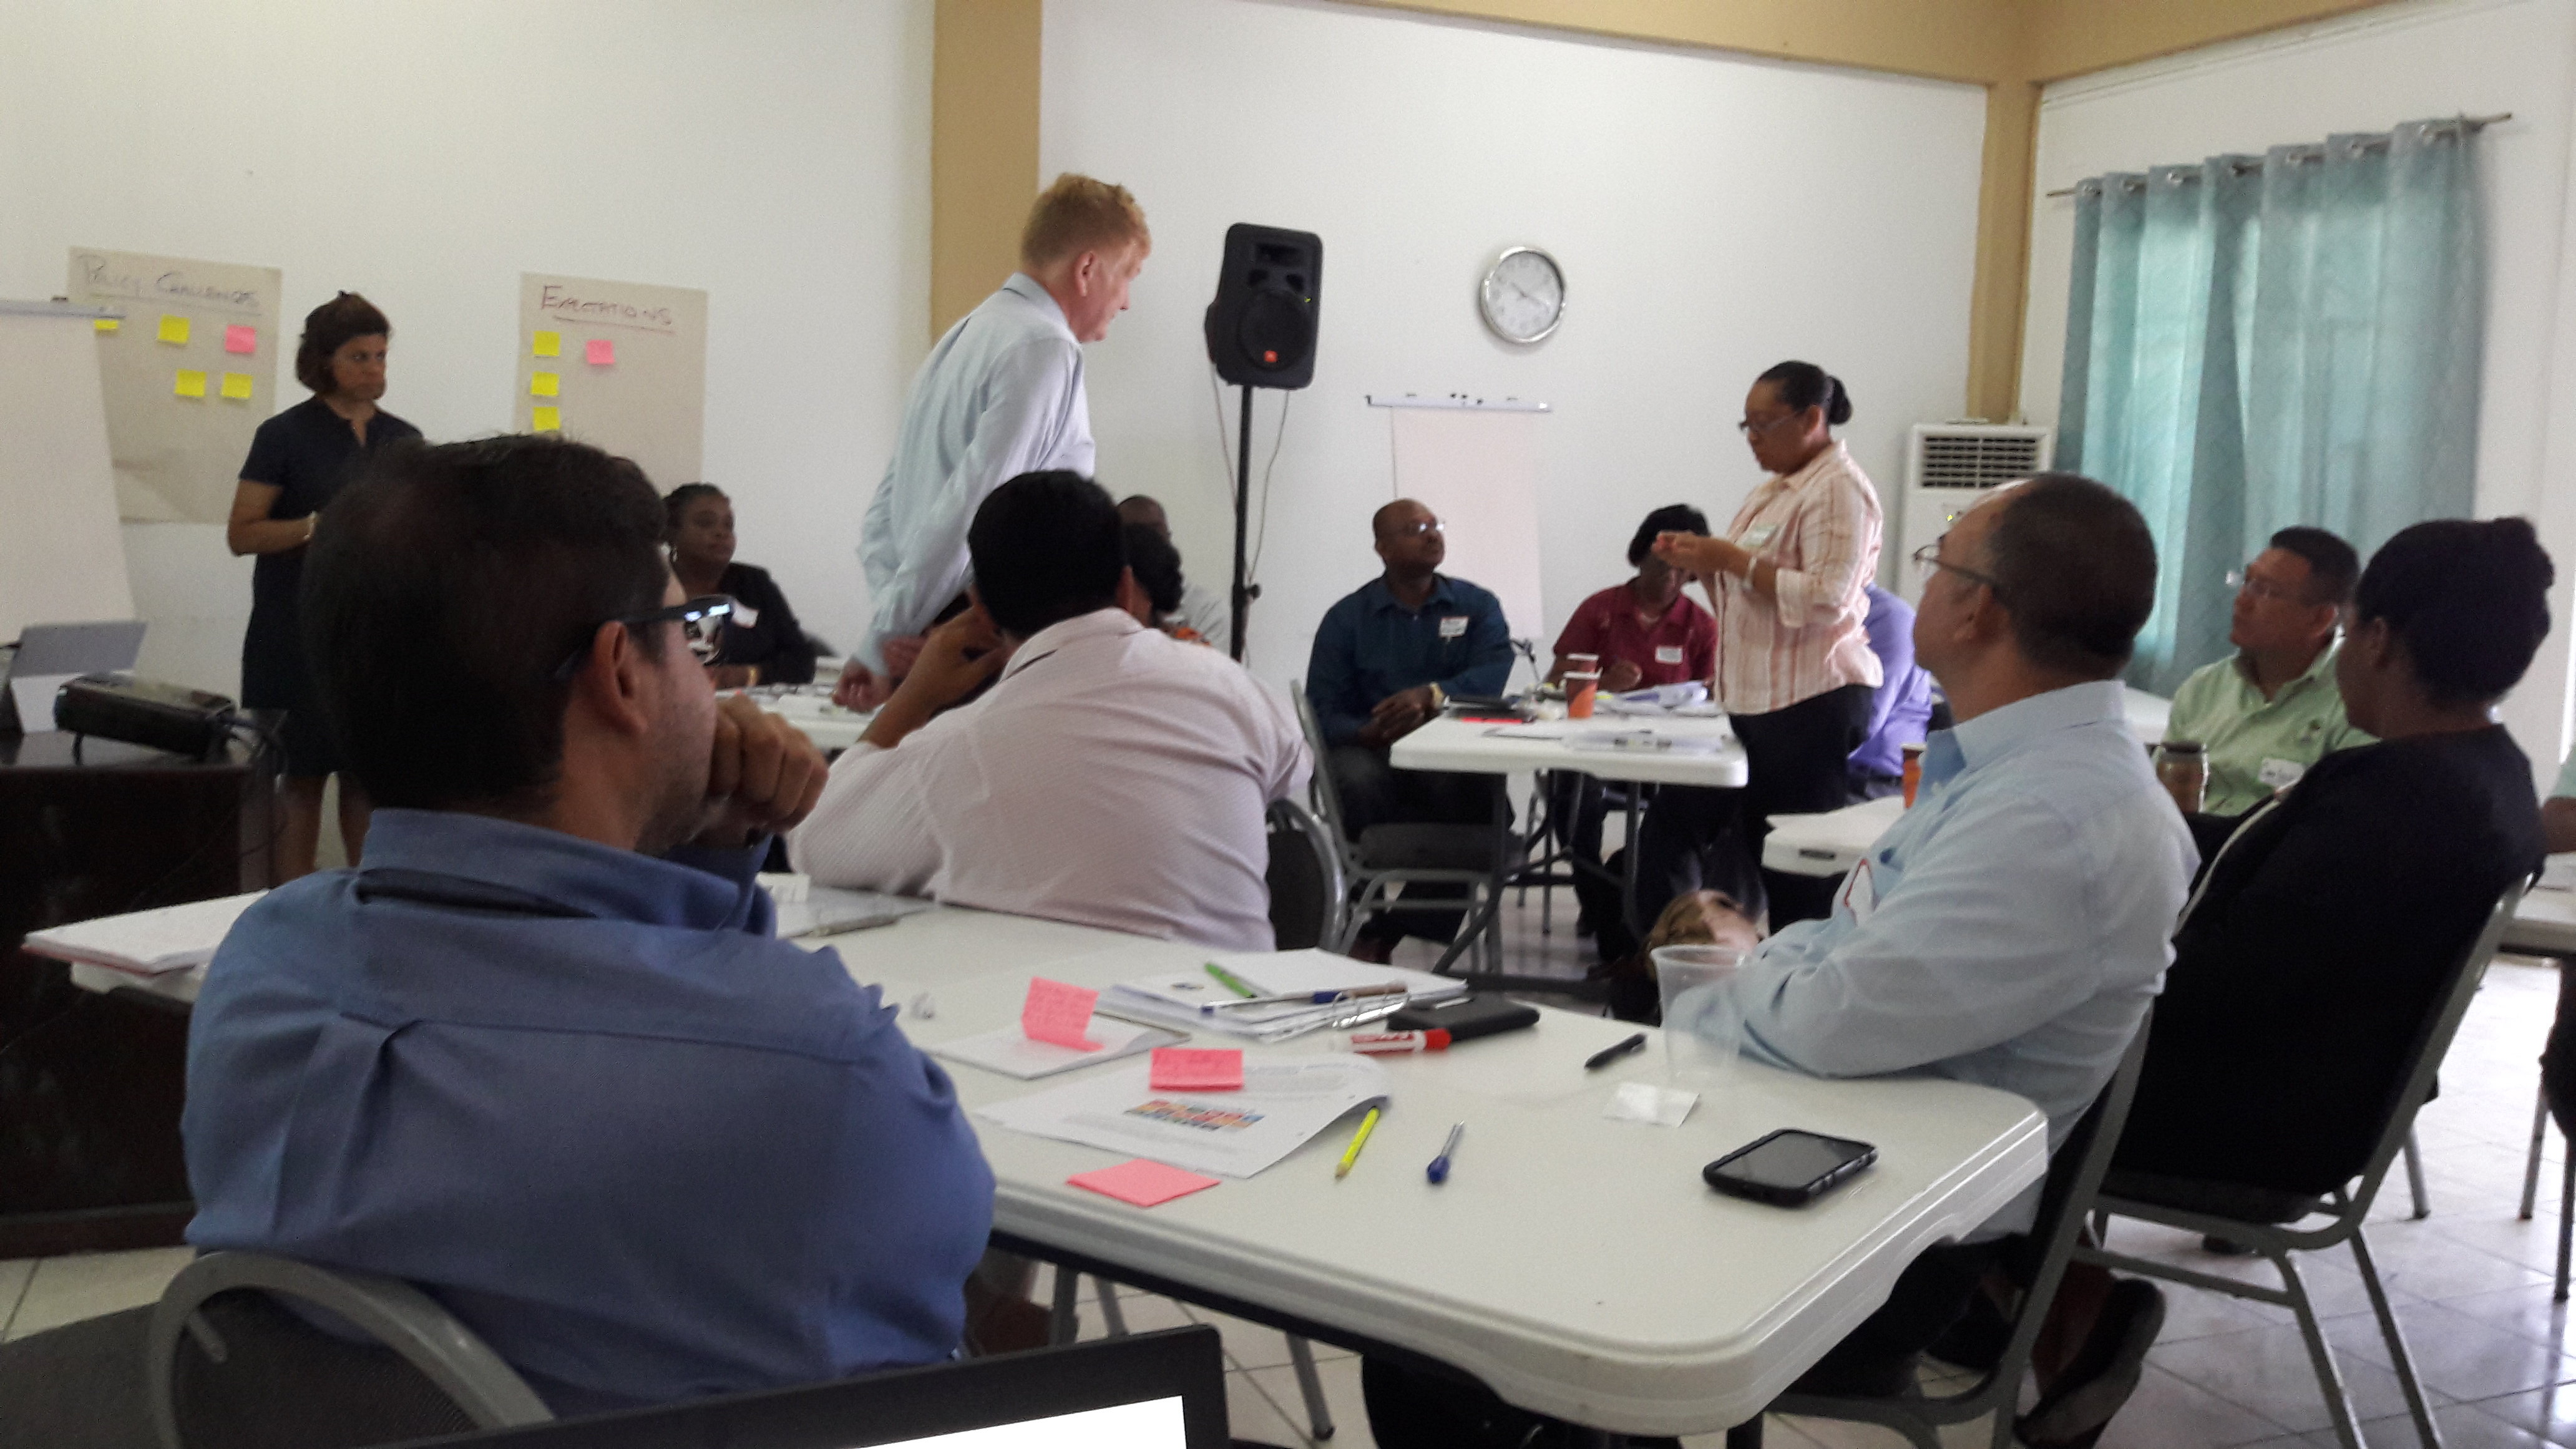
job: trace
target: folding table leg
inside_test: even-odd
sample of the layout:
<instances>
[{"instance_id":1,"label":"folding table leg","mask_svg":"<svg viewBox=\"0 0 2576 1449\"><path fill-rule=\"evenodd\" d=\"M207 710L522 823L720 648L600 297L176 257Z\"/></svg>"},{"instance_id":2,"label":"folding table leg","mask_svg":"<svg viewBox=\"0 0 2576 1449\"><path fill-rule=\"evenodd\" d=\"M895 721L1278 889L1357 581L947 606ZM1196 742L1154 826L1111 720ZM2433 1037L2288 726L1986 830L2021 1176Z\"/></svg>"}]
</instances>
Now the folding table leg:
<instances>
[{"instance_id":1,"label":"folding table leg","mask_svg":"<svg viewBox=\"0 0 2576 1449\"><path fill-rule=\"evenodd\" d=\"M1332 1439L1336 1431L1315 1364L1310 1341L1300 1336L1287 1335L1286 1340L1295 1373L1309 1418L1311 1437L1320 1440Z\"/></svg>"},{"instance_id":2,"label":"folding table leg","mask_svg":"<svg viewBox=\"0 0 2576 1449\"><path fill-rule=\"evenodd\" d=\"M2411 1124L2403 1147L2403 1156L2412 1203L2411 1218L2421 1220L2430 1216L2430 1209L2420 1154L2414 1131Z\"/></svg>"},{"instance_id":3,"label":"folding table leg","mask_svg":"<svg viewBox=\"0 0 2576 1449\"><path fill-rule=\"evenodd\" d=\"M2558 1248L2553 1302L2566 1302L2569 1298L2571 1233L2576 1233L2576 1150L2571 1150L2563 1168L2560 1222L2558 1233Z\"/></svg>"},{"instance_id":4,"label":"folding table leg","mask_svg":"<svg viewBox=\"0 0 2576 1449\"><path fill-rule=\"evenodd\" d=\"M1118 1300L1115 1289L1110 1280L1094 1278L1107 1337L1127 1337L1128 1331L1123 1319L1123 1309Z\"/></svg>"},{"instance_id":5,"label":"folding table leg","mask_svg":"<svg viewBox=\"0 0 2576 1449\"><path fill-rule=\"evenodd\" d=\"M1054 1272L1054 1286L1049 1337L1050 1344L1056 1346L1068 1345L1076 1341L1079 1329L1077 1309L1079 1276L1074 1270L1060 1266Z\"/></svg>"},{"instance_id":6,"label":"folding table leg","mask_svg":"<svg viewBox=\"0 0 2576 1449\"><path fill-rule=\"evenodd\" d=\"M2548 1103L2545 1091L2539 1095L2535 1111L2518 1216L2521 1220L2531 1220L2535 1213L2536 1195L2542 1164L2549 1119Z\"/></svg>"}]
</instances>

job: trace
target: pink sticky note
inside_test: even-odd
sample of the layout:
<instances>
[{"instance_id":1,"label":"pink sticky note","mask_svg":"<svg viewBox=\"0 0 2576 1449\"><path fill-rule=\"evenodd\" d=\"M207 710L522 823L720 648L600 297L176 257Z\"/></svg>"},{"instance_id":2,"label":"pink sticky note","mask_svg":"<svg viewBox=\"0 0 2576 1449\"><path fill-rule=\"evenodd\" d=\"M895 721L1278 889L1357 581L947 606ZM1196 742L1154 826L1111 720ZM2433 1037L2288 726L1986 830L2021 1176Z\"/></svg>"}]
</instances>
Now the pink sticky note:
<instances>
[{"instance_id":1,"label":"pink sticky note","mask_svg":"<svg viewBox=\"0 0 2576 1449\"><path fill-rule=\"evenodd\" d=\"M1088 1038L1087 1032L1099 992L1043 978L1032 978L1023 1009L1022 1022L1025 1035L1032 1040L1061 1045L1085 1051L1101 1050L1103 1044Z\"/></svg>"},{"instance_id":2,"label":"pink sticky note","mask_svg":"<svg viewBox=\"0 0 2576 1449\"><path fill-rule=\"evenodd\" d=\"M1067 1179L1068 1184L1094 1191L1137 1206L1147 1208L1220 1184L1217 1178L1203 1176L1147 1159L1136 1159L1111 1167L1078 1174Z\"/></svg>"},{"instance_id":3,"label":"pink sticky note","mask_svg":"<svg viewBox=\"0 0 2576 1449\"><path fill-rule=\"evenodd\" d=\"M225 329L224 349L227 353L240 354L255 353L257 341L257 327L245 325L227 325Z\"/></svg>"},{"instance_id":4,"label":"pink sticky note","mask_svg":"<svg viewBox=\"0 0 2576 1449\"><path fill-rule=\"evenodd\" d=\"M592 339L586 343L586 360L591 365L598 366L613 365L616 359L613 339Z\"/></svg>"},{"instance_id":5,"label":"pink sticky note","mask_svg":"<svg viewBox=\"0 0 2576 1449\"><path fill-rule=\"evenodd\" d=\"M1243 1052L1239 1049L1157 1048L1151 1055L1150 1085L1153 1089L1169 1091L1239 1091L1243 1085Z\"/></svg>"}]
</instances>

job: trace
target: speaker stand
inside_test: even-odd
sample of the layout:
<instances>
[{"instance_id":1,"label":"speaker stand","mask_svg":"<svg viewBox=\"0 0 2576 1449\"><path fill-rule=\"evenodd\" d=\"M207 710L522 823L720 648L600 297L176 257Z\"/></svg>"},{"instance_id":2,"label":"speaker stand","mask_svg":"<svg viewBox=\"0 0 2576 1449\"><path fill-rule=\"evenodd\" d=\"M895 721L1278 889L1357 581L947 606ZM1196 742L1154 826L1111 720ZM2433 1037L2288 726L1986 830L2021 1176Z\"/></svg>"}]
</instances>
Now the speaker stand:
<instances>
[{"instance_id":1,"label":"speaker stand","mask_svg":"<svg viewBox=\"0 0 2576 1449\"><path fill-rule=\"evenodd\" d=\"M1235 475L1234 513L1235 517L1232 585L1230 654L1239 663L1244 657L1247 644L1248 609L1258 590L1247 583L1247 541L1250 464L1254 390L1249 384L1240 387L1241 401L1238 434L1238 464Z\"/></svg>"}]
</instances>

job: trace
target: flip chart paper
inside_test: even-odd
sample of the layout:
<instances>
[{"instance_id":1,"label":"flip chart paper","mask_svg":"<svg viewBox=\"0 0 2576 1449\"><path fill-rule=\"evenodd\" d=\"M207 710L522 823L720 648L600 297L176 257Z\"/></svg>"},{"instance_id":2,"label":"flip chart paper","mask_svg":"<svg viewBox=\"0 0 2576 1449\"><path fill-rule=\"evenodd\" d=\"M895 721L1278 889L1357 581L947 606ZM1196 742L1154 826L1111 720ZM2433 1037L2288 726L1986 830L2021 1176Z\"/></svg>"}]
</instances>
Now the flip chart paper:
<instances>
[{"instance_id":1,"label":"flip chart paper","mask_svg":"<svg viewBox=\"0 0 2576 1449\"><path fill-rule=\"evenodd\" d=\"M541 406L533 409L532 429L536 432L559 432L561 428L561 413L559 407Z\"/></svg>"},{"instance_id":2,"label":"flip chart paper","mask_svg":"<svg viewBox=\"0 0 2576 1449\"><path fill-rule=\"evenodd\" d=\"M540 330L533 333L533 355L540 358L552 358L559 357L561 352L561 341L560 332Z\"/></svg>"},{"instance_id":3,"label":"flip chart paper","mask_svg":"<svg viewBox=\"0 0 2576 1449\"><path fill-rule=\"evenodd\" d=\"M560 395L560 373L540 371L532 374L530 390L532 396L545 397L555 397Z\"/></svg>"},{"instance_id":4,"label":"flip chart paper","mask_svg":"<svg viewBox=\"0 0 2576 1449\"><path fill-rule=\"evenodd\" d=\"M1085 1188L1146 1209L1219 1184L1221 1180L1192 1173L1141 1157L1110 1168L1077 1174L1067 1179L1069 1185Z\"/></svg>"},{"instance_id":5,"label":"flip chart paper","mask_svg":"<svg viewBox=\"0 0 2576 1449\"><path fill-rule=\"evenodd\" d=\"M233 372L224 372L221 384L221 396L226 399L247 400L253 396L253 377L248 374Z\"/></svg>"},{"instance_id":6,"label":"flip chart paper","mask_svg":"<svg viewBox=\"0 0 2576 1449\"><path fill-rule=\"evenodd\" d=\"M1088 1032L1099 991L1033 976L1025 1001L1021 1020L1024 1033L1029 1039L1089 1051L1100 1050L1102 1043L1089 1039Z\"/></svg>"},{"instance_id":7,"label":"flip chart paper","mask_svg":"<svg viewBox=\"0 0 2576 1449\"><path fill-rule=\"evenodd\" d=\"M177 396L191 398L204 398L207 393L207 374L200 370L181 369L176 372L174 391Z\"/></svg>"},{"instance_id":8,"label":"flip chart paper","mask_svg":"<svg viewBox=\"0 0 2576 1449\"><path fill-rule=\"evenodd\" d=\"M182 315L164 314L159 318L157 338L160 342L184 346L189 342L191 334L191 318Z\"/></svg>"},{"instance_id":9,"label":"flip chart paper","mask_svg":"<svg viewBox=\"0 0 2576 1449\"><path fill-rule=\"evenodd\" d=\"M255 352L257 343L257 327L237 324L225 327L224 350L232 354L250 354Z\"/></svg>"},{"instance_id":10,"label":"flip chart paper","mask_svg":"<svg viewBox=\"0 0 2576 1449\"><path fill-rule=\"evenodd\" d=\"M586 359L589 364L595 366L613 365L616 361L614 341L608 339L592 339L586 343Z\"/></svg>"},{"instance_id":11,"label":"flip chart paper","mask_svg":"<svg viewBox=\"0 0 2576 1449\"><path fill-rule=\"evenodd\" d=\"M1243 1052L1239 1049L1159 1048L1152 1053L1149 1085L1156 1090L1179 1091L1235 1091L1243 1087Z\"/></svg>"}]
</instances>

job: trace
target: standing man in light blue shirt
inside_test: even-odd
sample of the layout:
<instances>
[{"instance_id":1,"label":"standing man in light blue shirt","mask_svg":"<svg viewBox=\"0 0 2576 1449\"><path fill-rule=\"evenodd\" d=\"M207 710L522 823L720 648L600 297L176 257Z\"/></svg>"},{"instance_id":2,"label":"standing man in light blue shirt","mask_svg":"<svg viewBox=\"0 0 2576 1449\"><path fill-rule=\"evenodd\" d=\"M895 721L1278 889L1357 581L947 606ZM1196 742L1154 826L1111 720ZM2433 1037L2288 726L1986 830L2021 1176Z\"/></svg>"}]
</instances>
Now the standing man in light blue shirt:
<instances>
[{"instance_id":1,"label":"standing man in light blue shirt","mask_svg":"<svg viewBox=\"0 0 2576 1449\"><path fill-rule=\"evenodd\" d=\"M2061 1143L2112 1075L2163 981L2175 924L2198 860L2191 837L2125 720L2119 674L2152 604L2157 559L2145 522L2128 502L2091 479L2044 474L1982 503L1916 559L1929 572L1913 634L1917 659L1941 683L1960 723L1928 738L1919 800L1843 880L1830 918L1793 925L1761 944L1731 987L1745 1018L1746 1055L1823 1078L1919 1074L1991 1085L2027 1097L2049 1117L2051 1147ZM1964 1245L1931 1249L1899 1280L1887 1306L1830 1353L1814 1372L1838 1389L1878 1393L1911 1380L1913 1359L1957 1318L2002 1235L2031 1226L2040 1192L2036 1184ZM2149 1323L2113 1324L2142 1354L2162 1316L2156 1303Z\"/></svg>"},{"instance_id":2,"label":"standing man in light blue shirt","mask_svg":"<svg viewBox=\"0 0 2576 1449\"><path fill-rule=\"evenodd\" d=\"M1129 304L1129 290L1152 245L1143 212L1127 189L1068 172L1036 200L1023 232L1020 271L942 337L915 378L893 457L864 519L860 554L871 597L871 622L846 666L834 698L852 709L881 704L918 655L928 628L962 595L970 576L965 534L978 506L999 484L1025 473L1063 469L1091 477L1095 459L1085 390L1082 344L1099 341Z\"/></svg>"}]
</instances>

